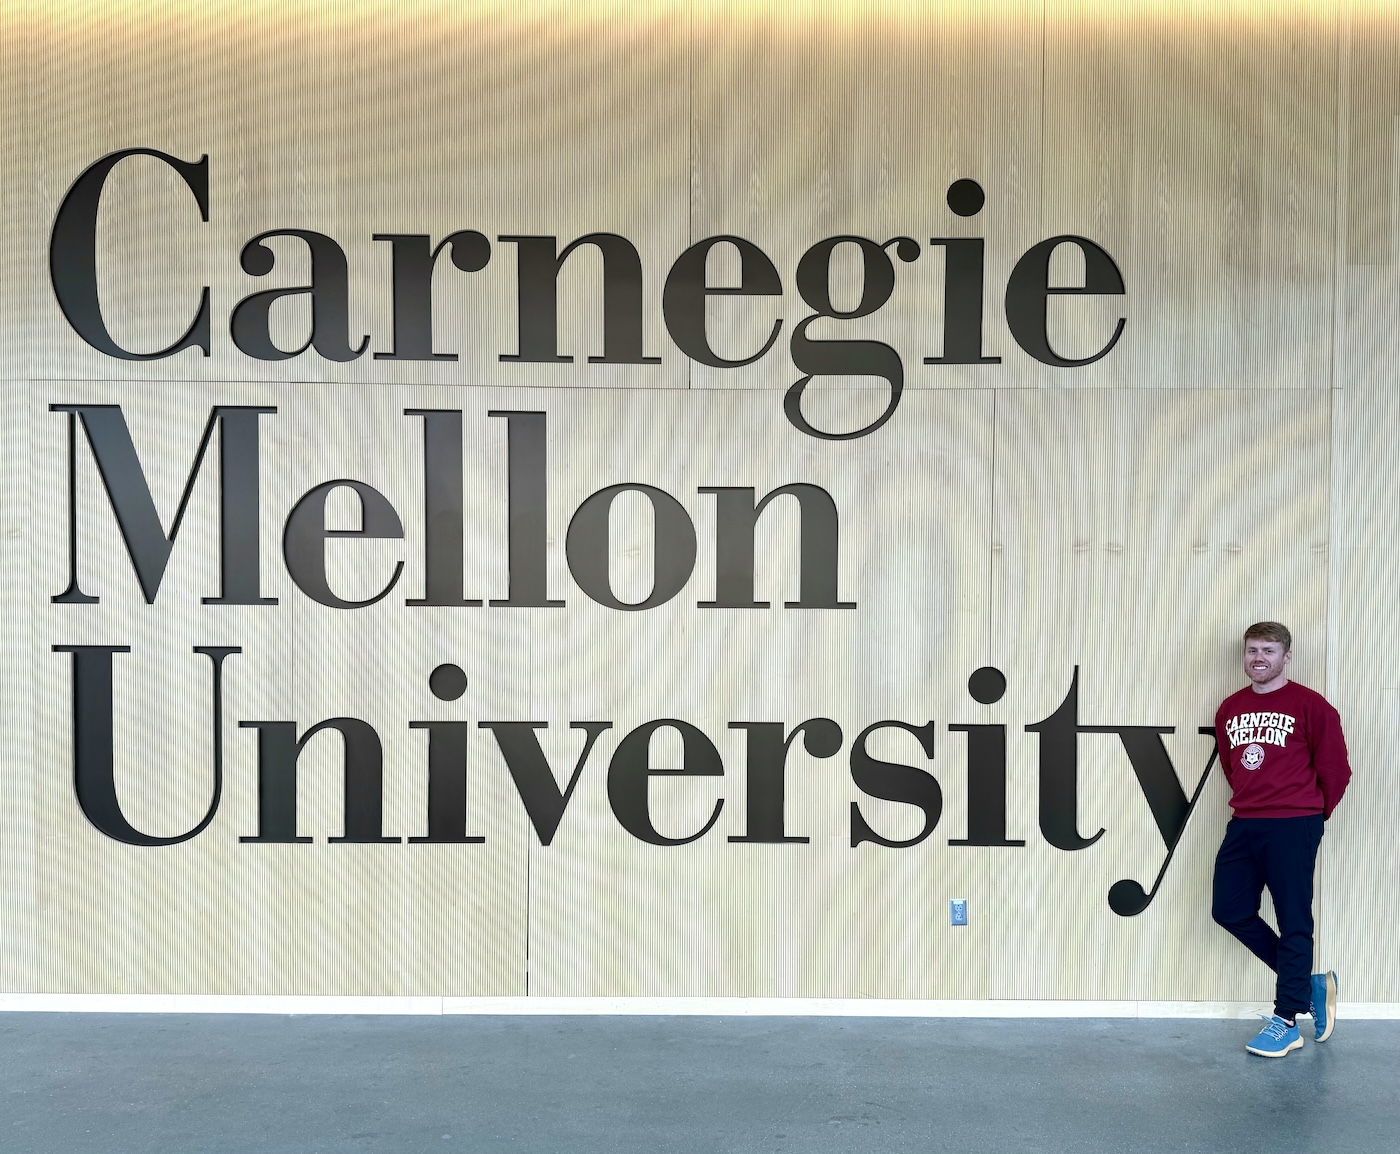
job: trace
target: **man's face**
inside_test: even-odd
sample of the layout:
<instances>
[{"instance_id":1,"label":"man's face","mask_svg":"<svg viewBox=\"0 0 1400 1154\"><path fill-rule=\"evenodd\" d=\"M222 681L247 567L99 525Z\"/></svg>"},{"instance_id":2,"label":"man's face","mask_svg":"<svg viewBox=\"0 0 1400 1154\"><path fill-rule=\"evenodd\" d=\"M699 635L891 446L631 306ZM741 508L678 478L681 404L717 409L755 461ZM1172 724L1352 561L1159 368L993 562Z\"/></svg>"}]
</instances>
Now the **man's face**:
<instances>
[{"instance_id":1,"label":"man's face","mask_svg":"<svg viewBox=\"0 0 1400 1154\"><path fill-rule=\"evenodd\" d=\"M1291 652L1286 651L1280 642L1254 638L1245 641L1243 663L1246 674L1255 685L1264 686L1283 678L1286 666L1291 660Z\"/></svg>"}]
</instances>

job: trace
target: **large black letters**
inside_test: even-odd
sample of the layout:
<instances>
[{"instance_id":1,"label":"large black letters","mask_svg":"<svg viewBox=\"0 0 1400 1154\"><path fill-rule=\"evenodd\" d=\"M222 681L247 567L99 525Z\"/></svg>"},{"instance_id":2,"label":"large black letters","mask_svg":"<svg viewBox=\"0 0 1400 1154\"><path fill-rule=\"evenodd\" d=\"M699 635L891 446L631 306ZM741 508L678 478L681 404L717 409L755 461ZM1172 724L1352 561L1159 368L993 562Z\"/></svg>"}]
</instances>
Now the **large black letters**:
<instances>
[{"instance_id":1,"label":"large black letters","mask_svg":"<svg viewBox=\"0 0 1400 1154\"><path fill-rule=\"evenodd\" d=\"M949 724L949 731L967 733L967 838L949 840L949 845L986 846L1024 846L1024 840L1007 838L1006 726L999 724ZM1005 675L996 667L986 666L974 671L968 682L969 694L981 704L990 705L1000 700L1006 689Z\"/></svg>"},{"instance_id":2,"label":"large black letters","mask_svg":"<svg viewBox=\"0 0 1400 1154\"><path fill-rule=\"evenodd\" d=\"M892 297L895 283L894 267L884 249L893 246L901 261L908 263L918 258L919 245L909 237L897 237L881 245L859 236L836 236L813 245L800 259L795 280L804 303L817 311L794 327L789 347L795 367L807 374L791 386L784 397L784 411L790 422L803 433L825 440L850 440L871 434L888 421L897 409L903 390L903 364L895 349L880 342L861 340L818 340L806 336L811 323L824 319L856 319L872 315ZM800 406L805 388L816 376L877 376L885 380L891 392L885 411L871 423L851 432L832 433L817 429L807 421ZM835 248L846 242L858 246L863 260L862 296L851 310L836 309L830 297L831 258Z\"/></svg>"},{"instance_id":3,"label":"large black letters","mask_svg":"<svg viewBox=\"0 0 1400 1154\"><path fill-rule=\"evenodd\" d=\"M446 844L484 843L484 837L466 834L467 804L467 741L469 730L466 722L448 721L409 721L409 728L428 730L429 739L428 792L428 835L408 837L409 843Z\"/></svg>"},{"instance_id":4,"label":"large black letters","mask_svg":"<svg viewBox=\"0 0 1400 1154\"><path fill-rule=\"evenodd\" d=\"M392 261L394 346L392 352L374 352L375 360L457 361L457 353L433 353L432 279L437 258L444 248L448 248L453 266L464 272L478 272L489 262L491 250L487 237L476 231L460 231L450 234L434 248L428 235L374 234L373 240L392 242Z\"/></svg>"},{"instance_id":5,"label":"large black letters","mask_svg":"<svg viewBox=\"0 0 1400 1154\"><path fill-rule=\"evenodd\" d=\"M195 198L203 222L209 222L207 154L195 162L185 162L155 149L133 148L108 154L87 168L67 192L55 218L50 240L50 276L55 296L70 326L84 341L106 355L124 360L143 361L163 359L190 347L199 347L207 358L210 354L210 289L205 285L196 314L183 336L166 348L149 353L136 353L118 346L111 337L101 311L96 278L96 234L98 210L105 182L116 165L130 156L150 156L163 162L178 174Z\"/></svg>"},{"instance_id":6,"label":"large black letters","mask_svg":"<svg viewBox=\"0 0 1400 1154\"><path fill-rule=\"evenodd\" d=\"M982 344L984 281L984 240L980 238L963 238L935 237L930 240L931 245L943 247L945 254L945 273L942 356L923 358L924 364L1001 364L1001 357L984 355Z\"/></svg>"},{"instance_id":7,"label":"large black letters","mask_svg":"<svg viewBox=\"0 0 1400 1154\"><path fill-rule=\"evenodd\" d=\"M305 243L311 255L311 284L256 292L241 300L230 317L230 331L234 344L247 355L263 361L287 360L311 348L325 359L337 362L354 361L366 351L370 337L364 337L356 349L349 345L349 314L348 267L344 252L335 240L319 232L297 229L275 229L263 232L248 241L240 255L240 265L247 274L259 277L271 274L277 258L265 241L273 237L296 237ZM275 345L270 334L270 310L282 298L309 293L312 300L312 320L307 340L297 349L284 350Z\"/></svg>"},{"instance_id":8,"label":"large black letters","mask_svg":"<svg viewBox=\"0 0 1400 1154\"><path fill-rule=\"evenodd\" d=\"M905 235L880 243L854 234L824 238L806 250L794 271L798 294L814 312L795 325L789 338L792 363L803 375L785 392L783 411L799 432L828 441L868 436L888 421L898 407L904 383L904 364L896 348L878 341L811 337L813 323L869 317L890 301L896 281L889 249L905 264L919 258L920 245ZM593 231L560 248L555 235L498 235L517 249L518 349L498 360L519 363L571 363L558 347L558 281L566 261L581 248L595 249L601 262L602 352L588 357L589 363L660 364L643 351L644 278L641 255L628 237ZM267 240L281 236L304 242L311 259L311 284L255 292L237 303L228 321L234 346L255 360L280 361L313 349L327 361L350 362L368 350L370 336L352 346L349 331L349 277L345 253L335 238L309 229L275 228L254 235L240 250L243 271L258 278L272 273L277 259ZM163 359L191 347L210 355L210 287L204 286L194 318L178 341L150 353L119 347L107 328L97 290L96 222L105 185L114 168L129 157L151 156L175 172L193 196L203 221L209 221L209 157L190 163L153 148L130 148L110 153L90 165L69 188L54 218L49 251L50 278L56 299L70 326L88 344L111 357L138 361ZM676 348L693 361L719 369L750 365L772 350L785 321L777 317L761 347L732 359L714 351L706 321L707 300L718 296L781 297L783 278L763 248L741 236L709 236L685 248L668 270L661 301L662 319ZM1048 297L1056 295L1124 295L1124 277L1109 252L1085 237L1066 234L1037 242L1019 258L1006 283L1004 304L1007 326L1022 351L1048 366L1077 367L1095 363L1116 346L1127 322L1122 316L1101 349L1086 358L1065 357L1053 350L1046 327ZM457 270L478 273L492 260L492 244L482 232L459 229L436 243L424 233L373 232L373 240L391 244L393 349L373 354L378 361L457 361L458 353L434 351L432 288L435 269L444 250ZM980 237L934 236L928 242L944 255L943 347L940 355L922 358L927 365L998 364L1002 358L983 352L986 241ZM889 403L877 418L859 429L839 433L816 428L802 411L805 388L816 378L874 376L889 387ZM311 331L299 348L282 349L272 341L269 313L277 301L296 295L311 296ZM861 297L853 309L838 309L831 300L831 258L839 245L856 245L862 260ZM1083 257L1086 272L1081 286L1051 286L1050 259L1061 245L1073 245ZM980 213L986 195L974 180L960 179L947 190L949 208L964 218ZM707 260L718 245L733 248L739 259L738 285L710 285Z\"/></svg>"},{"instance_id":9,"label":"large black letters","mask_svg":"<svg viewBox=\"0 0 1400 1154\"><path fill-rule=\"evenodd\" d=\"M783 722L730 722L729 728L747 730L747 763L746 830L743 835L730 835L729 842L792 843L808 843L808 836L788 836L785 828L786 760L793 741L801 734L806 752L812 756L824 759L832 757L840 750L843 739L842 731L837 723L827 718L812 718L798 725L785 735Z\"/></svg>"},{"instance_id":10,"label":"large black letters","mask_svg":"<svg viewBox=\"0 0 1400 1154\"><path fill-rule=\"evenodd\" d=\"M509 586L507 599L490 601L490 606L535 607L563 607L564 601L549 599L547 592L547 418L544 412L490 410L488 416L506 418L508 430L508 493L509 507L508 552Z\"/></svg>"},{"instance_id":11,"label":"large black letters","mask_svg":"<svg viewBox=\"0 0 1400 1154\"><path fill-rule=\"evenodd\" d=\"M82 592L78 577L75 420L80 418L125 544L147 603L153 604L216 423L220 428L221 555L222 595L202 599L205 604L269 605L278 600L260 596L259 489L259 414L277 412L276 408L219 406L212 408L168 534L162 528L150 489L120 407L108 405L57 405L49 409L68 413L69 529L69 586L51 599L56 603L97 603L99 598Z\"/></svg>"},{"instance_id":12,"label":"large black letters","mask_svg":"<svg viewBox=\"0 0 1400 1154\"><path fill-rule=\"evenodd\" d=\"M889 839L875 832L863 817L856 801L850 804L850 844L853 848L867 841L891 848L906 848L919 844L933 832L942 814L942 791L937 780L928 772L900 763L890 763L874 757L867 752L866 744L871 734L883 729L900 729L916 737L926 756L932 760L934 753L934 723L930 721L918 727L899 721L880 721L869 726L859 734L852 747L851 760L851 778L861 791L872 797L915 806L923 812L924 824L920 831L911 838L901 840Z\"/></svg>"},{"instance_id":13,"label":"large black letters","mask_svg":"<svg viewBox=\"0 0 1400 1154\"><path fill-rule=\"evenodd\" d=\"M336 717L314 725L298 740L295 721L241 721L239 727L258 729L258 784L259 834L240 837L241 842L274 843L310 843L313 838L297 836L297 762L309 739L324 730L334 730L342 734L344 757L344 835L326 839L333 843L400 843L400 837L384 837L382 830L383 787L383 752L378 733L365 721L350 717Z\"/></svg>"},{"instance_id":14,"label":"large black letters","mask_svg":"<svg viewBox=\"0 0 1400 1154\"><path fill-rule=\"evenodd\" d=\"M323 605L344 609L362 608L376 603L392 590L402 574L403 562L399 561L387 584L373 597L360 601L343 600L330 589L326 573L325 542L327 538L398 539L404 536L402 524L394 508L385 497L371 486L356 480L338 479L316 486L301 498L288 517L283 538L284 559L289 575L305 594ZM363 512L360 529L334 530L325 528L325 506L330 493L337 488L349 488L357 494Z\"/></svg>"},{"instance_id":15,"label":"large black letters","mask_svg":"<svg viewBox=\"0 0 1400 1154\"><path fill-rule=\"evenodd\" d=\"M424 528L425 582L424 598L408 599L407 605L457 607L482 605L480 599L464 599L463 575L464 510L463 505L463 426L461 410L406 409L405 414L424 418Z\"/></svg>"},{"instance_id":16,"label":"large black letters","mask_svg":"<svg viewBox=\"0 0 1400 1154\"><path fill-rule=\"evenodd\" d=\"M56 645L53 651L73 654L73 756L75 792L80 809L96 829L119 842L141 846L177 845L198 835L211 823L220 805L223 781L222 736L222 664L225 657L242 651L237 647L196 646L192 651L208 655L212 664L212 725L213 781L210 803L203 818L184 834L160 838L139 832L126 820L115 791L114 768L113 653L130 652L130 646Z\"/></svg>"},{"instance_id":17,"label":"large black letters","mask_svg":"<svg viewBox=\"0 0 1400 1154\"><path fill-rule=\"evenodd\" d=\"M556 256L556 237L505 235L498 240L516 243L518 256L518 353L498 358L507 362L573 362L573 356L558 354L557 303L558 275L567 257L586 244L597 248L603 259L604 354L587 358L590 363L659 364L660 358L643 356L642 327L643 278L640 257L629 239L613 233L593 233L575 240Z\"/></svg>"},{"instance_id":18,"label":"large black letters","mask_svg":"<svg viewBox=\"0 0 1400 1154\"><path fill-rule=\"evenodd\" d=\"M722 798L718 799L707 822L693 835L675 838L667 837L656 830L650 815L648 784L651 776L723 776L723 765L719 753L706 735L696 727L682 720L658 719L644 724L631 731L619 743L609 766L607 787L609 801L615 816L624 829L640 840L657 846L676 846L690 843L704 836L717 821L724 803ZM650 742L653 734L662 727L675 729L681 736L683 744L682 765L678 768L657 768L650 764Z\"/></svg>"},{"instance_id":19,"label":"large black letters","mask_svg":"<svg viewBox=\"0 0 1400 1154\"><path fill-rule=\"evenodd\" d=\"M691 359L712 367L731 368L753 363L765 355L776 341L782 326L781 319L775 321L768 338L761 348L748 357L733 360L720 357L711 347L706 328L706 299L711 296L780 296L782 284L777 270L765 253L752 243L737 236L714 236L692 245L674 263L668 275L663 292L663 315L674 344ZM711 287L706 280L707 257L711 249L720 242L733 245L740 256L740 284L736 287Z\"/></svg>"},{"instance_id":20,"label":"large black letters","mask_svg":"<svg viewBox=\"0 0 1400 1154\"><path fill-rule=\"evenodd\" d=\"M491 730L541 844L547 846L551 844L592 749L599 735L612 727L611 722L575 722L569 727L585 731L585 743L566 786L561 790L534 731L548 726L543 722L498 722L479 722L479 727Z\"/></svg>"},{"instance_id":21,"label":"large black letters","mask_svg":"<svg viewBox=\"0 0 1400 1154\"><path fill-rule=\"evenodd\" d=\"M1159 735L1170 730L1147 727L1133 727L1119 730L1139 781L1167 847L1167 854L1149 891L1134 879L1122 879L1114 883L1108 894L1108 903L1113 912L1124 917L1135 916L1147 908L1156 896L1192 813L1200 797L1219 754L1212 741L1212 751L1190 800L1186 799ZM1214 726L1206 726L1199 729L1200 734L1215 737ZM1136 739L1130 743L1129 733Z\"/></svg>"},{"instance_id":22,"label":"large black letters","mask_svg":"<svg viewBox=\"0 0 1400 1154\"><path fill-rule=\"evenodd\" d=\"M1063 358L1051 348L1046 327L1048 297L1054 295L1123 295L1126 291L1121 273L1108 253L1092 241L1078 236L1056 236L1041 242L1026 252L1017 263L1008 280L1005 301L1007 323L1013 337L1024 351L1045 364L1058 367L1077 367L1091 364L1108 354L1122 335L1127 320L1119 318L1112 336L1096 354L1080 359ZM1052 254L1061 244L1072 244L1079 248L1085 261L1085 284L1081 287L1049 287L1049 265Z\"/></svg>"},{"instance_id":23,"label":"large black letters","mask_svg":"<svg viewBox=\"0 0 1400 1154\"><path fill-rule=\"evenodd\" d=\"M663 490L644 484L620 484L607 487L591 495L576 510L566 534L566 555L571 572L580 588L596 602L622 611L639 611L660 605L676 596L688 581L694 566L697 544L693 525L683 506ZM637 491L648 498L654 511L653 558L653 589L645 600L634 603L620 601L613 593L609 577L609 515L614 499L624 491Z\"/></svg>"},{"instance_id":24,"label":"large black letters","mask_svg":"<svg viewBox=\"0 0 1400 1154\"><path fill-rule=\"evenodd\" d=\"M799 600L783 603L786 608L855 609L855 602L840 602L837 591L839 566L839 518L835 502L827 491L812 484L794 483L773 490L755 504L755 489L744 487L702 487L697 491L716 495L716 600L697 603L703 608L768 608L770 602L754 600L755 540L758 517L775 498L789 494L797 500L801 519L799 566Z\"/></svg>"},{"instance_id":25,"label":"large black letters","mask_svg":"<svg viewBox=\"0 0 1400 1154\"><path fill-rule=\"evenodd\" d=\"M1051 845L1066 851L1081 850L1095 843L1105 832L1103 828L1088 838L1081 837L1077 830L1078 774L1078 734L1085 729L1078 724L1078 691L1079 669L1076 665L1069 689L1060 706L1043 721L1025 727L1026 731L1039 734L1039 823L1042 834Z\"/></svg>"}]
</instances>

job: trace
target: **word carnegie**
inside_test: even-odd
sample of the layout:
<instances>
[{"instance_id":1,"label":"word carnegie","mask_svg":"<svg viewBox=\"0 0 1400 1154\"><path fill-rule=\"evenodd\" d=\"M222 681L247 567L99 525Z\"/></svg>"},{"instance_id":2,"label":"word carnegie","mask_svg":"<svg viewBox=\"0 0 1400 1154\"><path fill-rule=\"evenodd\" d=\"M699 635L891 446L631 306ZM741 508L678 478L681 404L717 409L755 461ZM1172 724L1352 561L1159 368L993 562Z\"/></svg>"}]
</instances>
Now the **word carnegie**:
<instances>
[{"instance_id":1,"label":"word carnegie","mask_svg":"<svg viewBox=\"0 0 1400 1154\"><path fill-rule=\"evenodd\" d=\"M906 265L920 259L922 246L908 235L881 241L843 234L815 242L798 260L794 280L800 299L813 311L793 324L787 350L800 375L784 395L784 415L801 432L820 439L845 440L872 434L894 415L904 388L904 361L896 349L879 341L812 337L813 323L870 318L892 298L897 277L891 253ZM331 362L352 362L370 351L371 337L350 335L349 266L343 246L325 233L299 228L273 228L249 238L239 253L239 266L251 278L272 275L278 260L268 241L283 237L303 243L311 260L310 284L255 291L238 302L229 315L228 333L236 349L257 361L282 361L310 351ZM603 351L589 363L649 365L661 360L643 351L643 269L636 246L619 234L594 231L561 246L551 235L500 235L496 241L514 247L517 273L518 323L516 352L499 354L501 363L571 363L558 347L558 276L566 260L584 246L595 248L602 258ZM149 148L131 148L103 156L76 178L56 213L49 244L52 289L71 328L88 344L109 357L138 361L159 360L196 347L208 358L212 342L210 289L205 286L184 334L165 348L142 353L120 346L111 334L99 299L96 254L98 216L105 183L115 167L130 156L149 156L167 165L187 186L205 223L210 220L208 156L191 163ZM784 294L782 274L759 245L738 236L718 234L695 242L674 260L663 284L661 304L665 328L679 352L704 365L725 370L755 363L771 353L784 327L776 317L763 344L734 359L716 353L707 327L706 304L710 297L772 298ZM1015 263L1005 286L1004 313L1009 332L1023 353L1046 365L1069 368L1092 364L1113 350L1127 323L1121 316L1096 353L1080 358L1065 357L1053 350L1047 327L1047 301L1056 295L1124 295L1126 286L1118 266L1103 248L1083 236L1059 235L1035 243ZM434 342L432 296L435 271L444 253L459 273L478 273L494 259L492 244L483 233L468 228L441 237L405 232L373 233L373 240L390 245L393 310L390 348L376 348L374 359L393 361L456 361L456 353L438 350ZM921 358L926 365L998 364L983 348L984 241L981 237L930 237L928 244L943 253L942 352ZM801 408L804 390L815 379L878 377L889 387L888 405L874 421L856 430L828 431L811 425ZM310 332L298 348L282 348L272 338L271 314L278 301L303 296L310 300ZM861 285L858 303L845 310L832 301L832 257L841 246L853 246L860 256ZM1051 285L1051 258L1062 245L1077 249L1085 266L1082 286ZM979 214L986 197L976 182L963 178L947 189L947 206L962 218ZM738 257L738 284L710 284L707 257L722 245Z\"/></svg>"},{"instance_id":2,"label":"word carnegie","mask_svg":"<svg viewBox=\"0 0 1400 1154\"><path fill-rule=\"evenodd\" d=\"M1168 854L1150 895L1130 879L1115 883L1108 904L1124 917L1143 911L1155 894L1201 791L1188 800L1160 736L1173 727L1083 725L1078 716L1079 671L1076 666L1065 698L1051 715L1024 728L1038 736L1038 823L1042 837L1058 850L1081 851L1101 839L1103 828L1085 837L1078 829L1078 747L1080 734L1107 734L1120 739ZM314 838L298 834L298 762L308 743L327 730L339 733L343 750L343 832L332 843L367 844L400 843L403 837L384 832L384 743L375 727L359 717L333 717L302 728L291 720L244 720L238 726L257 732L258 831L239 840L259 844L310 843ZM144 834L126 820L115 787L114 657L130 646L58 645L55 651L72 655L74 782L80 808L97 830L124 844L152 847L182 843L206 831L217 814L223 791L223 677L238 647L194 647L211 661L213 780L210 805L202 819L184 834L162 837ZM623 830L640 841L660 848L688 845L710 834L727 802L717 781L709 817L696 829L672 836L658 830L652 817L649 784L653 777L724 779L727 770L716 743L701 728L679 718L644 721L619 739L605 772L609 807ZM846 731L833 719L816 716L791 726L782 721L733 721L727 727L745 733L744 833L727 837L734 843L808 844L811 838L787 825L787 794L804 786L789 779L787 759L799 736L808 755L829 760L846 746ZM909 838L890 838L874 829L857 799L849 801L850 845L906 849L923 843L940 823L944 799L938 778L919 765L884 760L869 752L868 739L883 731L902 731L926 763L935 759L935 724L890 719L867 724L849 743L849 776L860 797L881 799L918 810L922 826ZM476 727L490 731L541 846L551 845L599 736L614 727L611 721L571 721L582 734L581 750L563 788L538 739L546 721L482 720ZM480 844L485 837L470 833L467 786L469 721L462 720L409 721L409 728L427 731L427 833L406 839L414 844ZM1024 848L1025 840L1008 838L1006 728L1004 724L948 724L949 732L967 735L966 836L948 841L953 846ZM1001 700L1007 685L1001 670L984 666L969 677L968 695L985 706ZM431 672L428 689L441 701L458 700L468 683L462 668L445 663ZM681 738L680 765L655 765L651 741L663 729Z\"/></svg>"}]
</instances>

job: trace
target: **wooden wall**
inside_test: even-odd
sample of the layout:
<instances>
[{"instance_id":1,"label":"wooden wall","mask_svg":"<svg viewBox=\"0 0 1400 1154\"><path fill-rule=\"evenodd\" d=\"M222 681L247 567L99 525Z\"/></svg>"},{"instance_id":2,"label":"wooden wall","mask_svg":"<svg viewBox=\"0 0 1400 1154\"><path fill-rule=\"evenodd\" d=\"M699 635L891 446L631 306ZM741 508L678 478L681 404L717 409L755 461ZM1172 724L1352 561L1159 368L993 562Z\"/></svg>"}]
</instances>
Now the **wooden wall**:
<instances>
[{"instance_id":1,"label":"wooden wall","mask_svg":"<svg viewBox=\"0 0 1400 1154\"><path fill-rule=\"evenodd\" d=\"M1323 843L1318 961L1341 970L1349 999L1397 1002L1400 663L1395 646L1400 515L1395 132L1400 7L1343 0L1281 6L1009 0L993 4L676 3L651 5L16 4L0 11L2 422L0 989L129 992L803 996L1268 1001L1268 975L1209 920L1210 863L1227 815L1224 781L1208 785L1154 905L1133 919L1109 911L1106 890L1125 876L1149 882L1166 852L1122 748L1108 735L1080 737L1080 829L1105 837L1070 854L1038 834L1035 724L1059 706L1078 667L1082 723L1175 727L1165 744L1189 793L1211 749L1196 731L1241 678L1236 637L1251 620L1281 618L1295 630L1297 676L1341 709L1357 776ZM275 405L263 428L263 578L276 607L205 606L218 578L217 485L199 481L157 602L145 604L89 456L76 467L83 580L100 605L52 604L67 581L66 424L51 404L120 404L167 527L211 405ZM485 232L496 248L484 271L435 278L437 343L455 362L251 360L228 340L229 310L263 282L239 270L239 248L271 227L333 235L350 260L350 332L388 349L393 304L386 233ZM813 332L885 341L903 356L907 393L891 422L847 443L804 437L784 418L799 257L820 238L847 234L925 244L877 315ZM257 741L237 720L369 719L385 740L385 830L403 838L424 832L426 741L410 720L470 720L470 822L482 845L339 845L340 756L333 736L309 746L301 770L303 845L256 846ZM422 586L422 433L411 407L463 410L468 595L505 597L505 424L491 410L542 410L549 419L550 584L563 609L410 607ZM73 800L71 663L54 644L131 644L117 660L118 788L134 825L156 832L186 829L208 801L208 665L192 645L242 645L227 661L226 800L208 831L177 848L126 847L94 831ZM571 579L562 548L571 513L590 492L627 481L671 492L695 520L700 553L685 592L659 609L624 614L591 602ZM119 362L81 342L55 303L48 276L48 232L66 189L99 156L135 145L210 161L210 223L158 161L128 160L110 182L98 233L99 283L115 338L152 349L179 335L204 284L214 313L212 355ZM601 230L629 237L643 258L645 365L588 364L602 338L596 262L583 254L561 274L560 364L504 364L516 341L514 233L575 237ZM774 508L760 545L758 610L712 610L715 484L769 489L798 480L827 488L841 512L841 592L856 610L796 610L797 519ZM301 595L280 563L283 518L304 491L337 476L366 480L395 503L407 537L335 552L333 580L366 591L403 559L400 590L367 610L330 610ZM752 239L781 270L781 298L714 304L717 347L751 349L782 318L774 351L746 368L711 369L680 354L662 322L660 286L690 242L720 233ZM1091 237L1123 270L1126 296L1051 303L1059 347L1084 356L1125 316L1120 345L1092 366L1051 369L1016 347L1001 311L1007 274L1030 245L1060 233ZM687 847L646 846L621 828L607 805L606 767L622 736L655 717L689 720L719 748L725 777L655 782L657 825L676 836L725 803L714 830ZM846 758L855 734L882 718L936 724L935 759L890 734L882 756L926 766L942 785L943 820L911 849L848 844L851 801L888 837L911 836L917 814L858 794ZM787 821L809 844L744 845L745 721L798 721L835 718L847 743L836 758L790 757ZM551 845L541 846L483 720L546 720L541 745L565 777L582 742L569 721L610 719ZM985 237L987 366L923 365L940 348L943 276L929 237ZM949 724L1007 725L1009 834L1025 847L963 848L967 740ZM613 582L636 600L650 587L648 513L628 497L613 517ZM863 377L813 386L808 411L834 425L871 419L884 388ZM983 184L987 207L970 220L949 212L943 190L960 176ZM988 663L1006 672L1007 695L988 707L968 697L967 675ZM444 660L467 670L467 695L438 702L426 678ZM284 240L272 283L299 284L308 261ZM306 308L292 304L278 318L287 344L305 339ZM972 924L947 926L950 897L968 898Z\"/></svg>"}]
</instances>

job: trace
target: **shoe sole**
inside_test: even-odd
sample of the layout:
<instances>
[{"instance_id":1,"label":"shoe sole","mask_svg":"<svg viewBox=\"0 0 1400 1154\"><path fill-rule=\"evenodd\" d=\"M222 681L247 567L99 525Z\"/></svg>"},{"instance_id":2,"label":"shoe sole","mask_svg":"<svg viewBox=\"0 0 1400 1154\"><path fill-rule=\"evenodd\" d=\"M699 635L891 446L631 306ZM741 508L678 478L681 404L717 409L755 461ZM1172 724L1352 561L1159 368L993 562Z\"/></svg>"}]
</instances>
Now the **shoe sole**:
<instances>
[{"instance_id":1,"label":"shoe sole","mask_svg":"<svg viewBox=\"0 0 1400 1154\"><path fill-rule=\"evenodd\" d=\"M1329 971L1326 975L1326 994L1325 1001L1326 1029L1315 1037L1315 1041L1324 1042L1328 1040L1334 1031L1336 1022L1336 1008L1338 985L1335 972Z\"/></svg>"},{"instance_id":2,"label":"shoe sole","mask_svg":"<svg viewBox=\"0 0 1400 1154\"><path fill-rule=\"evenodd\" d=\"M1269 1051L1254 1048L1250 1045L1245 1046L1248 1053L1267 1058L1282 1058L1294 1050L1302 1048L1304 1043L1301 1037L1282 1049Z\"/></svg>"}]
</instances>

